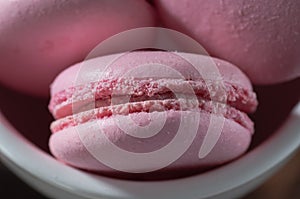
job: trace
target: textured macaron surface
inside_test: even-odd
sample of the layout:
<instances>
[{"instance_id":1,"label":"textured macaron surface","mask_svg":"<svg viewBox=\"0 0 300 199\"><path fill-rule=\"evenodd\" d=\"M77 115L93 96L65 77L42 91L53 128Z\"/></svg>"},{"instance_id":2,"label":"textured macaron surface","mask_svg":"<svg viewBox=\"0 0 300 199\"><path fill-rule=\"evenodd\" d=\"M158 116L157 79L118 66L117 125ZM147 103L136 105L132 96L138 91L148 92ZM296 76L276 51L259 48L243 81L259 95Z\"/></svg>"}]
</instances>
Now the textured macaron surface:
<instances>
[{"instance_id":1,"label":"textured macaron surface","mask_svg":"<svg viewBox=\"0 0 300 199\"><path fill-rule=\"evenodd\" d=\"M51 98L49 109L56 119L51 126L53 134L50 140L50 149L55 156L62 161L77 167L102 172L108 169L101 163L97 163L94 157L81 147L87 146L81 142L77 131L81 129L86 136L97 137L97 132L87 130L92 128L87 126L97 123L114 144L118 143L126 149L132 147L139 152L156 145L163 145L165 139L163 138L155 143L143 140L144 145L134 142L115 121L121 119L126 128L130 128L136 136L144 133L129 122L133 119L138 126L144 126L151 122L158 123L162 119L155 119L166 115L165 127L161 129L158 136L164 135L167 131L174 136L176 132L175 128L183 114L195 119L197 113L204 115L197 131L199 136L195 145L201 144L209 125L209 119L211 115L224 118L224 126L217 151L204 160L193 160L189 157L182 157L178 163L173 163L172 169L210 166L224 163L237 157L245 151L249 145L254 128L253 123L246 114L255 111L257 104L256 96L248 79L238 68L227 62L206 56L186 53L153 51L138 51L127 53L110 55L96 58L74 65L60 74L53 83L51 87ZM228 150L228 155L219 158L221 148L228 144L232 145L234 141L238 144L238 148ZM88 141L89 147L103 146L103 153L105 153L105 143L92 143ZM80 153L84 160L78 160L75 153ZM242 135L231 137L239 131ZM75 145L68 149L66 145ZM146 135L147 139L152 136ZM218 93L222 89L222 94Z\"/></svg>"},{"instance_id":2,"label":"textured macaron surface","mask_svg":"<svg viewBox=\"0 0 300 199\"><path fill-rule=\"evenodd\" d=\"M254 84L271 84L286 81L300 76L300 11L300 1L296 0L280 1L282 0L250 0L246 1L238 0L217 0L213 1L201 0L183 0L179 2L171 0L155 0L155 5L158 11L163 24L167 27L180 31L194 38L213 56L229 61L242 69Z\"/></svg>"},{"instance_id":3,"label":"textured macaron surface","mask_svg":"<svg viewBox=\"0 0 300 199\"><path fill-rule=\"evenodd\" d=\"M146 1L142 0L78 0L29 0L19 1L1 1L0 4L0 70L0 82L12 88L35 95L46 96L49 94L49 86L57 74L66 68L73 64L83 60L91 50L104 40L116 34L126 30L139 27L154 26L156 21L153 9Z\"/></svg>"}]
</instances>

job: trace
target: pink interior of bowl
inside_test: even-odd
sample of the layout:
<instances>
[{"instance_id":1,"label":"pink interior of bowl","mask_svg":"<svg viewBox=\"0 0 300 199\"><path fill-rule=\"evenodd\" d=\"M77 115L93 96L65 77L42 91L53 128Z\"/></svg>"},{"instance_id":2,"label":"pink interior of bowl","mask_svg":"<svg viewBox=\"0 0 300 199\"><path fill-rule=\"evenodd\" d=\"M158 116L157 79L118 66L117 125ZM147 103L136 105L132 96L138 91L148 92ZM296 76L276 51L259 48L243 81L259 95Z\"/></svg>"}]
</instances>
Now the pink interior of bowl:
<instances>
[{"instance_id":1,"label":"pink interior of bowl","mask_svg":"<svg viewBox=\"0 0 300 199\"><path fill-rule=\"evenodd\" d=\"M49 154L48 144L48 140L51 133L49 129L49 125L53 119L49 113L47 107L49 100L30 96L16 92L2 86L0 86L0 108L2 112L8 120L22 135L39 148ZM257 112L250 117L255 121L256 131L253 137L253 141L249 150L250 151L268 139L280 126L288 116L291 110L300 98L300 94L296 92L298 85L300 85L300 78L291 82L276 85L255 87L258 97L260 103Z\"/></svg>"}]
</instances>

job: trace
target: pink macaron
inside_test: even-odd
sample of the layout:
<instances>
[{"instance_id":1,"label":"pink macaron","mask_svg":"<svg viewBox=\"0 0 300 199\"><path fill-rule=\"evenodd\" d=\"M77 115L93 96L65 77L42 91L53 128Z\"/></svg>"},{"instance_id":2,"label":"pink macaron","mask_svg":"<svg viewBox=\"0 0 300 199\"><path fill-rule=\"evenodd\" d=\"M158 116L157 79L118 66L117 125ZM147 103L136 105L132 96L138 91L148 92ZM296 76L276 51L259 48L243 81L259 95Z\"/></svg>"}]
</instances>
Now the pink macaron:
<instances>
[{"instance_id":1,"label":"pink macaron","mask_svg":"<svg viewBox=\"0 0 300 199\"><path fill-rule=\"evenodd\" d=\"M153 9L145 0L61 0L35 0L15 1L1 1L0 6L0 83L20 91L41 96L47 96L49 92L49 86L57 74L67 67L78 62L83 60L92 49L101 42L111 36L123 31L139 27L154 26L156 21Z\"/></svg>"},{"instance_id":2,"label":"pink macaron","mask_svg":"<svg viewBox=\"0 0 300 199\"><path fill-rule=\"evenodd\" d=\"M253 0L249 1L235 0L215 0L211 1L203 0L183 0L179 2L171 0L155 0L155 5L158 11L163 24L168 27L172 28L189 35L195 39L213 56L229 61L242 69L254 84L271 84L290 80L300 76L300 0L290 0L286 1L276 0L267 1L263 0Z\"/></svg>"},{"instance_id":3,"label":"pink macaron","mask_svg":"<svg viewBox=\"0 0 300 199\"><path fill-rule=\"evenodd\" d=\"M206 56L186 53L153 51L138 51L127 53L110 55L91 59L73 66L64 71L56 78L51 87L51 100L48 108L56 119L51 125L52 135L49 142L50 150L55 157L62 162L78 168L119 178L142 179L163 179L183 176L196 172L200 172L224 164L242 155L247 149L251 141L251 137L254 131L253 123L246 114L255 111L257 104L256 96L248 79L238 68L227 62Z\"/></svg>"}]
</instances>

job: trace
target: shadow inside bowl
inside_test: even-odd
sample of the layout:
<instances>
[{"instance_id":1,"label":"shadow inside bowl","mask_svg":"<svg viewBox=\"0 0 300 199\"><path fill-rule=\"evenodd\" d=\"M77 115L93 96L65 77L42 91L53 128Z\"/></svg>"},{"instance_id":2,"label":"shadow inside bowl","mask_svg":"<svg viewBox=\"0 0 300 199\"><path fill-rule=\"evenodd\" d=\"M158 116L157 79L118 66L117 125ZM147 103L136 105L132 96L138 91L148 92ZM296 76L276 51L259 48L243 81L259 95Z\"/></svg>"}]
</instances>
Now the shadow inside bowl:
<instances>
[{"instance_id":1,"label":"shadow inside bowl","mask_svg":"<svg viewBox=\"0 0 300 199\"><path fill-rule=\"evenodd\" d=\"M255 125L255 132L250 149L250 151L268 139L283 123L290 113L293 108L300 100L300 78L299 78L292 81L280 84L273 85L269 86L258 86L254 87L256 93L257 93L259 104L257 111L249 117L254 121Z\"/></svg>"},{"instance_id":2,"label":"shadow inside bowl","mask_svg":"<svg viewBox=\"0 0 300 199\"><path fill-rule=\"evenodd\" d=\"M2 113L6 118L22 135L39 148L44 151L49 153L48 140L51 134L49 128L50 124L53 119L47 108L48 103L49 99L34 97L13 91L5 87L0 85L0 109Z\"/></svg>"}]
</instances>

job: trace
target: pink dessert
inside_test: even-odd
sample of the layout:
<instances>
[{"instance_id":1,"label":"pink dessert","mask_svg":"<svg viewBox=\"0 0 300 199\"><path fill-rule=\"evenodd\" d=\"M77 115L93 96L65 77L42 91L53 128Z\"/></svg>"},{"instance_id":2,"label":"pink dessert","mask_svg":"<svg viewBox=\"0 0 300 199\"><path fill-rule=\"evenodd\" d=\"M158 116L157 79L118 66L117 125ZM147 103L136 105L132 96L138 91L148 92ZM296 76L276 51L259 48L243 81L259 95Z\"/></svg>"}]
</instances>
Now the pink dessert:
<instances>
[{"instance_id":1,"label":"pink dessert","mask_svg":"<svg viewBox=\"0 0 300 199\"><path fill-rule=\"evenodd\" d=\"M238 68L227 62L217 59L195 54L152 51L138 51L121 54L117 54L95 58L75 65L62 72L55 80L51 87L51 100L48 108L56 119L51 125L52 135L49 142L51 152L57 159L69 165L94 172L115 177L122 177L134 179L163 179L184 176L194 172L200 172L228 162L242 155L248 148L254 131L253 123L246 114L255 111L257 104L256 96L248 79ZM217 117L224 122L220 131L219 137L210 152L201 158L199 154L212 122L212 117ZM166 162L169 157L175 159L165 166L157 169L161 162L150 161L128 163L124 157L132 158L128 152L147 155L153 151L160 151L162 156L161 161ZM221 81L223 85L223 90L226 96L226 102L217 97L216 86ZM173 154L187 143L194 133L193 139L180 156L174 158ZM180 126L185 122L190 125L184 128L184 134L179 133ZM212 62L219 73L209 73ZM182 76L170 75L165 75L176 71ZM120 149L111 151L111 143ZM159 128L157 134L151 134L151 130ZM165 144L173 150L164 149ZM177 135L182 137L176 141ZM105 159L99 160L100 156ZM169 72L165 67L170 68Z\"/></svg>"},{"instance_id":2,"label":"pink dessert","mask_svg":"<svg viewBox=\"0 0 300 199\"><path fill-rule=\"evenodd\" d=\"M155 26L155 16L152 7L144 0L59 0L10 0L0 2L0 82L19 91L46 97L49 93L49 86L56 76L60 72L67 67L83 60L92 49L102 41L120 32L134 28L140 27Z\"/></svg>"},{"instance_id":3,"label":"pink dessert","mask_svg":"<svg viewBox=\"0 0 300 199\"><path fill-rule=\"evenodd\" d=\"M155 6L157 7L162 23L166 26L187 34L195 39L213 56L229 61L242 69L254 84L272 84L289 80L300 77L300 0L290 0L286 1L276 0L269 1L261 0L241 1L243 0L217 0L213 1L201 0L183 0L179 1L169 0L155 0Z\"/></svg>"}]
</instances>

